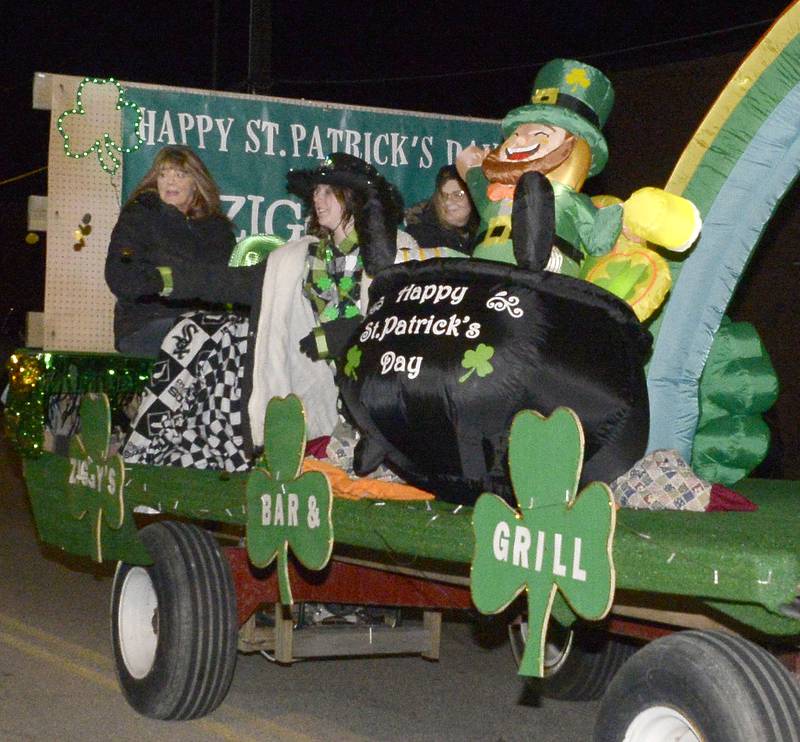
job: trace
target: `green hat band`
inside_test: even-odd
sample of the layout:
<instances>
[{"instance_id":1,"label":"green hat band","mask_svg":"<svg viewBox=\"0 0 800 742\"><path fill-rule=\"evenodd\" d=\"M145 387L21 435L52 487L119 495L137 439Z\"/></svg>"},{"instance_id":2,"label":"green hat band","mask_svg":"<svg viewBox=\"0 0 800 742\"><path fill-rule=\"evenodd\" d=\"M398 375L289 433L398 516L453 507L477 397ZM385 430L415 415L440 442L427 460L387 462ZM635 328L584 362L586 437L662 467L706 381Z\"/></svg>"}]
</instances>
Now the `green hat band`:
<instances>
[{"instance_id":1,"label":"green hat band","mask_svg":"<svg viewBox=\"0 0 800 742\"><path fill-rule=\"evenodd\" d=\"M533 98L534 103L557 105L563 108L571 110L589 121L591 124L599 129L602 128L598 117L594 110L584 102L573 96L554 89L546 89L542 90L537 90Z\"/></svg>"},{"instance_id":2,"label":"green hat band","mask_svg":"<svg viewBox=\"0 0 800 742\"><path fill-rule=\"evenodd\" d=\"M543 66L534 82L534 90L530 103L510 111L502 122L502 129L507 138L517 126L526 123L537 123L560 127L586 140L593 155L588 175L594 175L602 170L608 160L608 146L601 131L613 106L614 98L613 88L607 77L595 68L572 59L554 59Z\"/></svg>"}]
</instances>

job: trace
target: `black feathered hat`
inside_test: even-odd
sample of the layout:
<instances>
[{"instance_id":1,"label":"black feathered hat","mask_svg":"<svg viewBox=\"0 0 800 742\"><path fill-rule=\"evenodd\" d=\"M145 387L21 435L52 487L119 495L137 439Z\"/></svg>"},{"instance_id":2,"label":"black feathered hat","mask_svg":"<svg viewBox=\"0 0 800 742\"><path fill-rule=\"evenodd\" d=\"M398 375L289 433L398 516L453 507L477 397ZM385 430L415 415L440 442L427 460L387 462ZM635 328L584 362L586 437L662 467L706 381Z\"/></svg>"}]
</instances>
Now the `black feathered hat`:
<instances>
[{"instance_id":1,"label":"black feathered hat","mask_svg":"<svg viewBox=\"0 0 800 742\"><path fill-rule=\"evenodd\" d=\"M362 255L367 273L373 276L379 270L393 263L396 249L396 230L403 217L403 199L397 188L383 177L372 165L361 159L346 153L332 153L317 168L305 170L290 170L287 175L287 187L290 192L300 197L310 206L312 202L314 188L319 184L348 188L355 192L363 205L354 214L355 228L363 248Z\"/></svg>"},{"instance_id":2,"label":"black feathered hat","mask_svg":"<svg viewBox=\"0 0 800 742\"><path fill-rule=\"evenodd\" d=\"M364 200L372 193L376 194L387 213L387 223L399 224L403 213L403 199L398 189L381 175L374 166L359 158L349 154L337 152L330 155L314 169L298 170L290 170L287 175L287 183L288 191L302 198L306 203L311 204L314 188L319 184L326 184L341 187L349 188L361 196Z\"/></svg>"}]
</instances>

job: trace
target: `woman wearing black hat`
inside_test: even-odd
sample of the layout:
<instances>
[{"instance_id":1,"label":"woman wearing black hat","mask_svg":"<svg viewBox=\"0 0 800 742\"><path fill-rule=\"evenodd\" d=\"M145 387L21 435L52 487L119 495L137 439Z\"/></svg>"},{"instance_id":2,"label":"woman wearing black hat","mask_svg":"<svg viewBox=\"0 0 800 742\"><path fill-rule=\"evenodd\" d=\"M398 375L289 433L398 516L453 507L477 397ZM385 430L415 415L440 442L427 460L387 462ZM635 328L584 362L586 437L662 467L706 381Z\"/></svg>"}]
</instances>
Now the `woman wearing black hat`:
<instances>
[{"instance_id":1,"label":"woman wearing black hat","mask_svg":"<svg viewBox=\"0 0 800 742\"><path fill-rule=\"evenodd\" d=\"M159 378L152 381L122 453L126 461L237 471L248 467L254 449L263 445L263 423L267 400L294 392L304 401L309 440L331 434L338 421L337 403L338 393L328 360L341 353L365 310L369 277L394 261L402 201L397 191L366 162L345 154L334 154L313 170L289 172L289 189L303 198L310 210L307 235L269 253L262 289L254 299L249 323L244 319L229 332L224 313L219 316L221 327L209 327L188 316L170 332L159 357Z\"/></svg>"},{"instance_id":2,"label":"woman wearing black hat","mask_svg":"<svg viewBox=\"0 0 800 742\"><path fill-rule=\"evenodd\" d=\"M368 283L378 271L394 263L398 247L417 247L412 237L396 230L402 215L402 198L395 187L383 178L371 164L345 153L334 153L314 169L288 172L288 190L302 198L309 212L307 235L269 254L253 356L253 388L248 407L253 444L262 445L264 411L269 398L295 392L304 401L309 439L330 435L338 421L337 394L332 367L326 361L342 354L366 311Z\"/></svg>"}]
</instances>

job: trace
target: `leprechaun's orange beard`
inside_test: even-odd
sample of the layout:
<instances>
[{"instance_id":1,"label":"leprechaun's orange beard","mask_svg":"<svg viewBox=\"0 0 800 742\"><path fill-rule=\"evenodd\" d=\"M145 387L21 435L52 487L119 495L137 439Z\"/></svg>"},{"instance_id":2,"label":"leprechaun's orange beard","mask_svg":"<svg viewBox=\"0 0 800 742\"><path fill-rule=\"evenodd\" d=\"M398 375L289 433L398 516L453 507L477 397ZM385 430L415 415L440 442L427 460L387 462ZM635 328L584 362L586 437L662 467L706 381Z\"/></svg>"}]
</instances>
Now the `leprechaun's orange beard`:
<instances>
[{"instance_id":1,"label":"leprechaun's orange beard","mask_svg":"<svg viewBox=\"0 0 800 742\"><path fill-rule=\"evenodd\" d=\"M569 133L566 138L560 146L541 157L536 157L536 147L530 159L513 161L506 158L503 148L505 143L491 151L484 160L482 166L484 174L489 181L509 185L515 185L524 172L536 171L546 175L567 160L571 154L575 143L575 137Z\"/></svg>"}]
</instances>

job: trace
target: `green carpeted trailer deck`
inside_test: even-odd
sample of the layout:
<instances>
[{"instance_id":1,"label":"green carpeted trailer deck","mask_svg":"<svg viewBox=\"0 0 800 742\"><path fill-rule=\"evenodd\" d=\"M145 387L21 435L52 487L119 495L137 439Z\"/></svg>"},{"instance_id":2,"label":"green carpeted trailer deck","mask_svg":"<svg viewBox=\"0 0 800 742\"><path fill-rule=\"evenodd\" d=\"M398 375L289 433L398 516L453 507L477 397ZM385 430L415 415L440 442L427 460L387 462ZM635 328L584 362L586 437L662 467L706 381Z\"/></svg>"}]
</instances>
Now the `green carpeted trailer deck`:
<instances>
[{"instance_id":1,"label":"green carpeted trailer deck","mask_svg":"<svg viewBox=\"0 0 800 742\"><path fill-rule=\"evenodd\" d=\"M190 718L210 712L224 699L238 652L264 652L284 665L305 658L411 653L438 660L443 613L473 616L471 565L476 548L472 508L441 502L333 498L331 519L335 541L331 560L317 573L290 558L287 573L295 606L287 605L275 561L265 568L254 567L247 550L248 473L236 474L140 465L125 466L124 527L111 528L98 517L78 517L68 486L75 464L66 456L47 451L24 459L24 473L40 539L72 554L119 562L112 590L112 637L121 686L130 704L145 715L161 717L161 697L200 693L191 711L170 718ZM795 740L800 728L800 650L800 539L799 482L750 479L739 482L735 488L759 507L753 512L618 511L612 553L617 582L613 605L602 622L578 621L556 592L549 627L542 637L544 677L527 680L538 693L573 701L603 698L603 724L615 724L612 712L636 693L646 708L635 715L647 735L631 739L668 740L675 729L705 740L704 730L736 726L739 741L748 739L743 719L781 740ZM395 620L367 626L309 626L302 621L305 605L375 605ZM512 601L498 620L508 621L512 652L520 666L531 638L524 599ZM187 620L190 630L179 640L165 627ZM186 657L204 658L202 669L184 670ZM698 703L708 718L696 724L692 715ZM401 610L411 618L397 624Z\"/></svg>"},{"instance_id":2,"label":"green carpeted trailer deck","mask_svg":"<svg viewBox=\"0 0 800 742\"><path fill-rule=\"evenodd\" d=\"M800 633L800 610L797 603L800 586L800 482L769 480L742 480L736 489L759 506L756 512L706 512L618 510L613 552L618 600L623 597L625 606L667 604L664 599L689 599L721 623L729 618L734 625L783 640L796 640ZM441 580L466 575L474 552L472 509L441 502L399 502L334 498L333 517L336 552L358 552L361 558L381 565L383 569L437 574ZM247 475L136 465L126 467L125 503L132 512L144 510L173 518L224 524L228 533L244 533ZM94 532L69 512L66 488L70 466L68 458L47 452L24 463L25 476L41 540L76 554L94 555ZM124 531L105 530L103 558L141 564L151 561L138 542L125 541Z\"/></svg>"}]
</instances>

